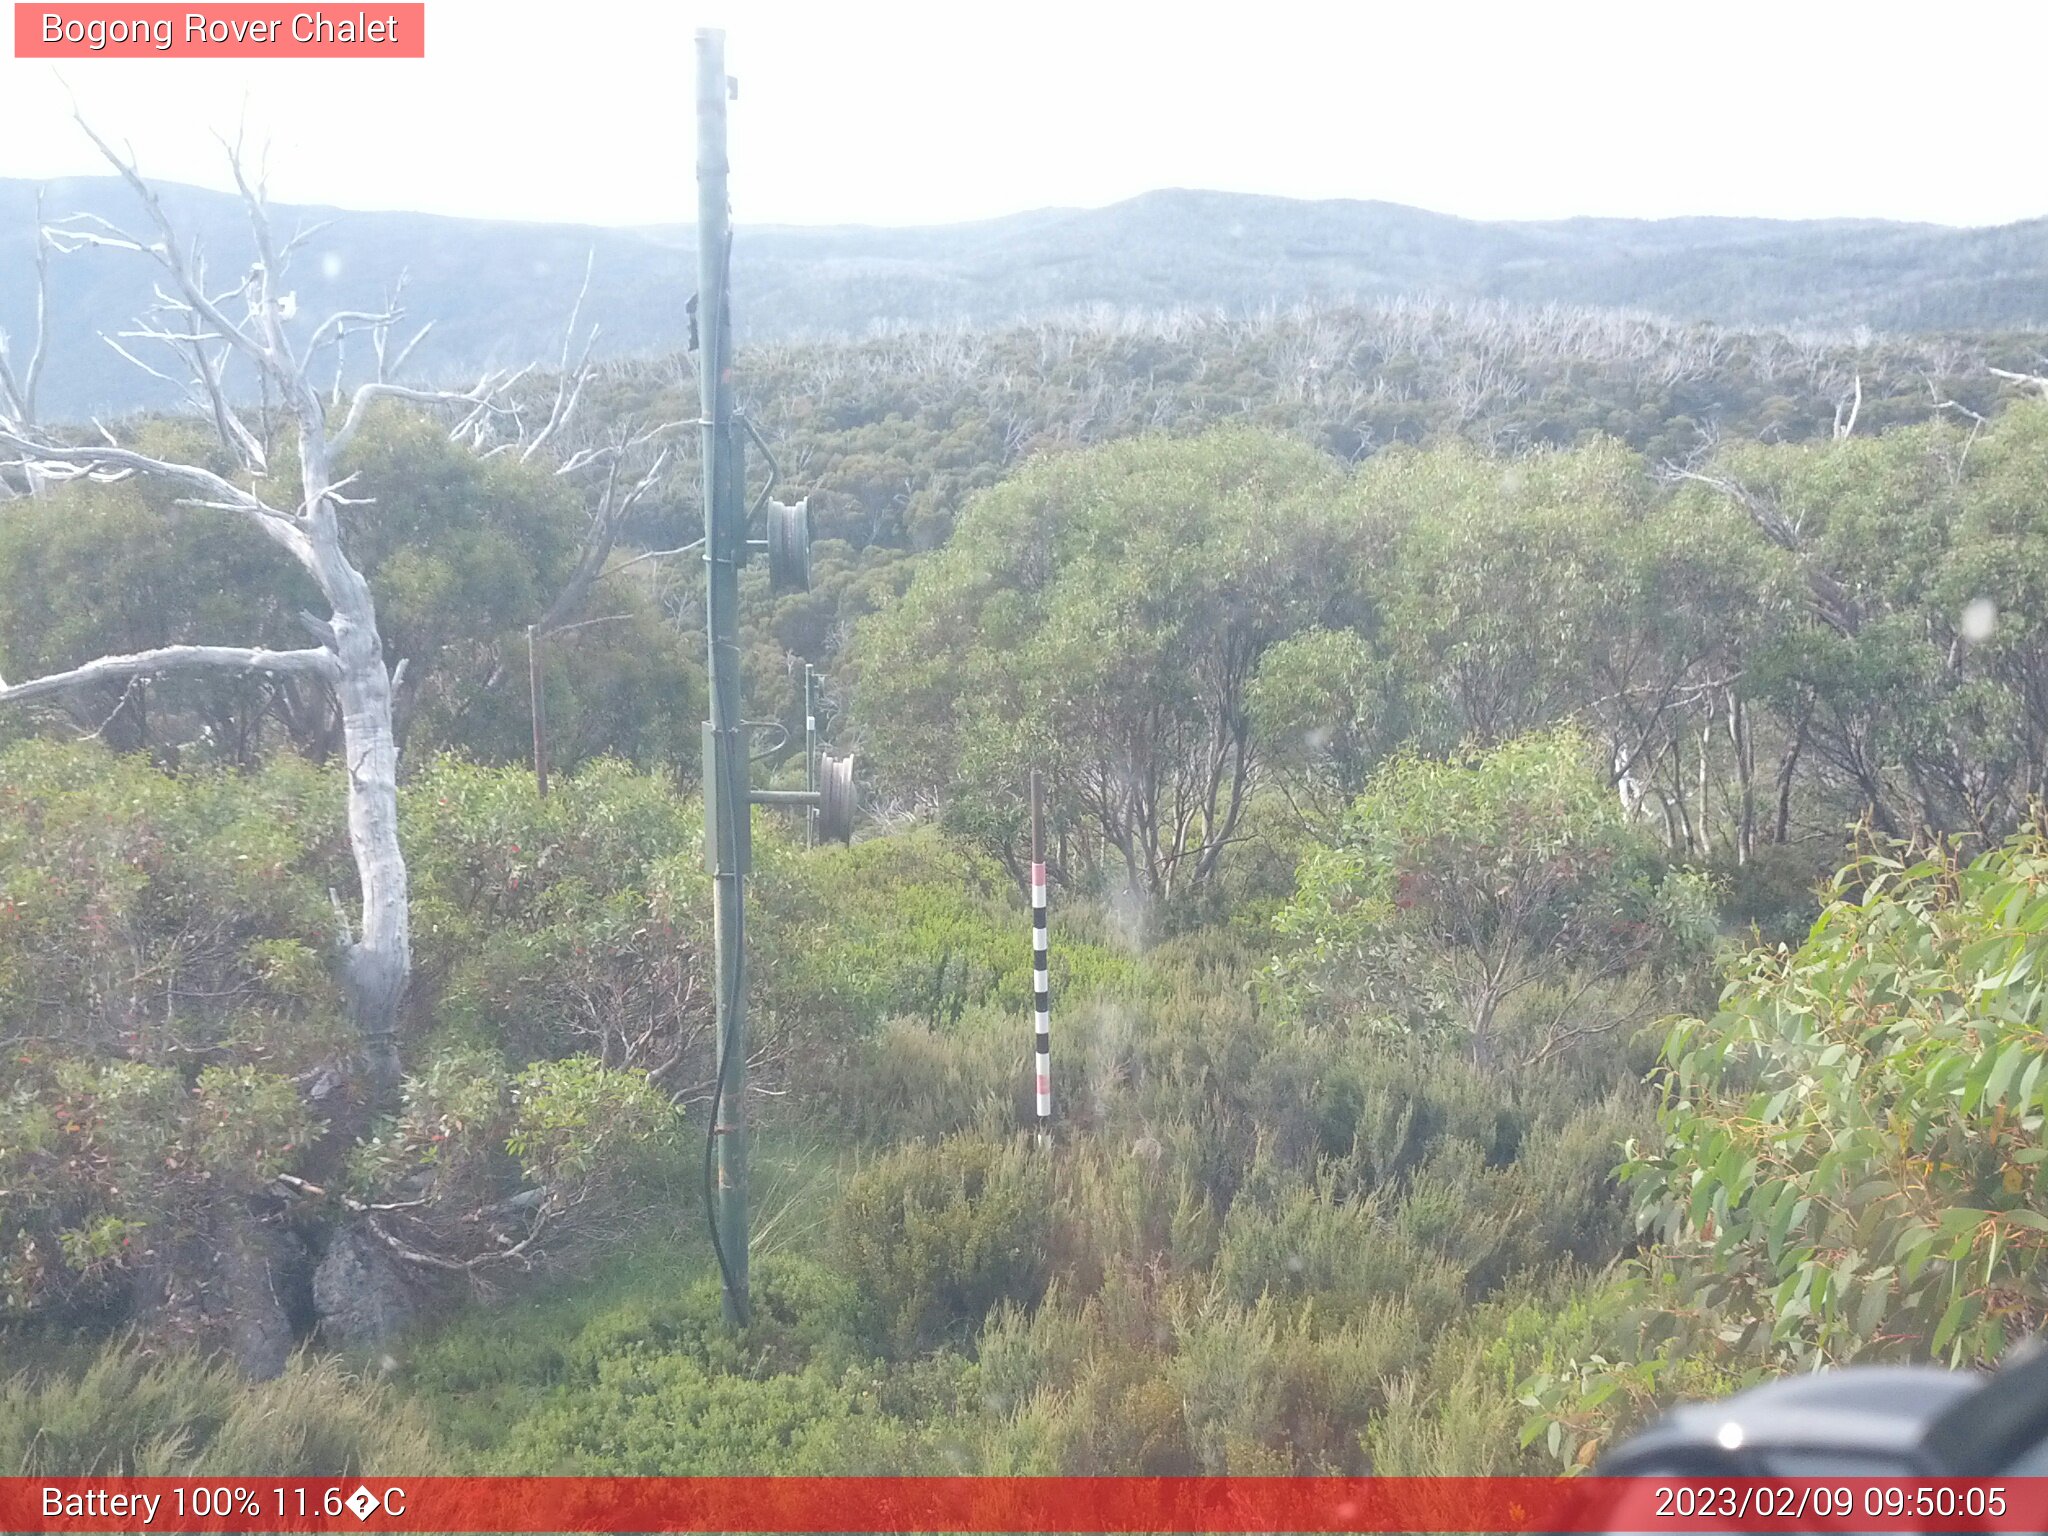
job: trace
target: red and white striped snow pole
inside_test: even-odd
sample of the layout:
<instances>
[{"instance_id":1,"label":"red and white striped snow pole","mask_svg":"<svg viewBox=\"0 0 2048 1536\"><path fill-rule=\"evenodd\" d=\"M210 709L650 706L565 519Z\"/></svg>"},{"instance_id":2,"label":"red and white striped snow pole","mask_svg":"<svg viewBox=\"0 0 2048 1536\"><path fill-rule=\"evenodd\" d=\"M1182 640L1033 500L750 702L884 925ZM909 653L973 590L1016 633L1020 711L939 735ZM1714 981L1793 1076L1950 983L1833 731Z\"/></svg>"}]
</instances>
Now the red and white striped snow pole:
<instances>
[{"instance_id":1,"label":"red and white striped snow pole","mask_svg":"<svg viewBox=\"0 0 2048 1536\"><path fill-rule=\"evenodd\" d=\"M1038 772L1034 769L1031 774L1031 809L1032 841L1031 882L1035 1041L1035 1102L1037 1133L1041 1145L1049 1141L1052 1106L1050 1048L1049 942L1046 868L1043 859L1041 793Z\"/></svg>"}]
</instances>

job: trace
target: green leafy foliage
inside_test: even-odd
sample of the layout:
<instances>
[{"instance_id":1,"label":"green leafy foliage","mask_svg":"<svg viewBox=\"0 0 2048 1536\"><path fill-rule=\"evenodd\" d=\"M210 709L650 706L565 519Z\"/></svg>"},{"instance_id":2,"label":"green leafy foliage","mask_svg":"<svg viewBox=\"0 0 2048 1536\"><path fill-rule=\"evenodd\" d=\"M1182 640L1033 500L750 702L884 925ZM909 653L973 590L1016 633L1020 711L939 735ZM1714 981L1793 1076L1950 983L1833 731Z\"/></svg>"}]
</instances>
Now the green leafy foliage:
<instances>
[{"instance_id":1,"label":"green leafy foliage","mask_svg":"<svg viewBox=\"0 0 2048 1536\"><path fill-rule=\"evenodd\" d=\"M1333 577L1349 553L1333 514L1334 466L1310 449L1269 436L1220 430L1188 441L1146 437L1077 454L1046 456L974 503L945 549L923 564L905 597L868 623L861 642L860 683L865 725L885 791L911 796L947 787L951 819L1014 861L1018 856L1017 788L1035 763L1051 776L1056 839L1087 839L1139 903L1199 884L1211 876L1248 806L1252 747L1247 688L1265 650L1308 623L1345 621L1347 592Z\"/></svg>"},{"instance_id":2,"label":"green leafy foliage","mask_svg":"<svg viewBox=\"0 0 2048 1536\"><path fill-rule=\"evenodd\" d=\"M421 416L379 408L351 444L346 471L353 476L345 546L375 593L385 654L406 659L398 716L413 751L457 749L494 761L523 761L531 745L524 636L566 581L585 528L585 512L554 475L506 456L481 458L450 442L443 427ZM186 642L302 648L301 611L324 611L304 571L230 514L181 506L175 489L136 483L61 485L12 509L0 536L0 673L18 679L75 666L91 658ZM652 764L691 761L704 689L694 651L641 586L609 583L597 624L551 639L546 678L552 759L564 769L608 753ZM90 685L53 708L120 749L251 766L278 743L318 759L338 750L337 718L327 690L296 679L225 675ZM138 450L236 473L189 423L146 423ZM297 472L285 443L270 471L288 482Z\"/></svg>"},{"instance_id":3,"label":"green leafy foliage","mask_svg":"<svg viewBox=\"0 0 2048 1536\"><path fill-rule=\"evenodd\" d=\"M1905 838L1921 828L1993 841L2015 828L2048 786L2041 767L2048 726L2035 683L2048 659L2042 617L2048 610L2048 517L2038 474L2048 442L2048 410L2031 403L2013 406L1982 431L1939 422L1819 449L1730 444L1714 467L1719 478L1739 487L1757 522L1794 553L1821 624L1802 626L1759 657L1757 692L1805 721L1814 750L1883 834Z\"/></svg>"},{"instance_id":4,"label":"green leafy foliage","mask_svg":"<svg viewBox=\"0 0 2048 1536\"><path fill-rule=\"evenodd\" d=\"M701 855L701 813L665 780L607 759L557 779L547 797L538 794L532 775L441 758L429 761L405 788L401 825L410 852L419 987L431 1000L428 1015L444 1035L507 1052L514 1060L586 1053L611 1066L641 1068L685 1086L708 1075L710 934Z\"/></svg>"},{"instance_id":5,"label":"green leafy foliage","mask_svg":"<svg viewBox=\"0 0 2048 1536\"><path fill-rule=\"evenodd\" d=\"M763 358L789 388L760 421L820 485L815 590L778 599L746 573L748 715L789 714L795 658L845 653L821 713L875 770L877 815L852 848L805 849L773 813L756 817L748 921L754 1146L798 1150L757 1192L754 1324L724 1326L696 1205L713 1008L700 809L676 787L694 737L693 602L655 561L636 566L607 622L559 637L543 658L560 771L544 798L526 773L522 627L559 577L578 522L547 478L451 454L429 426L391 416L361 441L378 506L349 514L412 678L402 817L416 934L403 1094L385 1115L320 1096L340 1031L330 887L348 883L337 774L270 750L289 737L320 758L319 711L264 684L145 686L66 707L158 761L32 742L0 755L0 1217L9 1344L133 1318L162 1339L227 1342L241 1258L274 1241L287 1289L345 1232L376 1258L500 1306L425 1321L387 1357L472 1471L1497 1472L1579 1467L1665 1401L1819 1361L1909 1355L1980 1361L2040 1319L2039 838L2007 842L2048 754L2037 713L2045 413L2013 406L1972 434L1928 424L1826 444L1825 348L1801 364L1740 337L1732 397L1653 348L1642 360L1523 336L1460 395L1440 316L1415 313L1399 337L1295 317L1186 335L1045 328L988 341L969 363L897 338ZM243 607L261 571L231 564L224 530L125 488L72 486L0 531L0 668L55 666L113 636L295 639L290 607ZM1050 784L1057 1136L1032 1143L1021 786L1035 764ZM1810 885L1854 820L1953 835L1963 852L1865 859L1818 906ZM1694 453L1697 423L1729 402L1787 440ZM1784 944L1740 958L1716 1013L1705 962L1725 930ZM597 382L608 407L647 408L669 385L629 368ZM1659 1127L1644 1022L1674 1007ZM1878 425L1923 409L1863 356ZM105 1412L102 1386L0 1414ZM152 529L172 538L191 580L132 555ZM383 1394L347 1386L340 1436ZM188 1464L142 1439L137 1467Z\"/></svg>"},{"instance_id":6,"label":"green leafy foliage","mask_svg":"<svg viewBox=\"0 0 2048 1536\"><path fill-rule=\"evenodd\" d=\"M274 1175L301 1165L322 1124L289 1081L325 1052L340 1019L339 994L326 967L326 882L335 867L337 798L323 776L285 758L250 776L200 772L174 782L138 759L112 759L98 749L22 743L0 755L0 1140L0 1309L17 1315L42 1306L91 1302L175 1249L222 1201L259 1192Z\"/></svg>"},{"instance_id":7,"label":"green leafy foliage","mask_svg":"<svg viewBox=\"0 0 2048 1536\"><path fill-rule=\"evenodd\" d=\"M2036 1327L2048 1303L2038 1282L2048 1221L2040 1190L2047 1048L2037 967L2048 948L2048 847L2032 832L1969 861L1869 855L1845 872L1835 897L1798 950L1758 954L1733 980L1717 1015L1678 1023L1667 1045L1666 1145L1642 1150L1631 1170L1644 1198L1643 1215L1733 1350L1792 1365L1886 1355L1988 1363L2015 1337Z\"/></svg>"},{"instance_id":8,"label":"green leafy foliage","mask_svg":"<svg viewBox=\"0 0 2048 1536\"><path fill-rule=\"evenodd\" d=\"M856 1301L847 1278L814 1261L771 1259L754 1266L753 1322L742 1332L723 1323L717 1282L701 1274L682 1285L629 1293L587 1310L539 1356L461 1327L426 1345L408 1368L409 1387L446 1406L478 1442L464 1454L474 1470L571 1475L879 1474L929 1464L931 1394L943 1402L953 1394L942 1376L897 1380L848 1333ZM460 1410L481 1391L500 1404L499 1412L470 1426Z\"/></svg>"},{"instance_id":9,"label":"green leafy foliage","mask_svg":"<svg viewBox=\"0 0 2048 1536\"><path fill-rule=\"evenodd\" d=\"M1312 628L1279 641L1261 658L1248 703L1259 736L1269 744L1269 761L1287 772L1307 795L1345 804L1362 790L1370 772L1396 739L1391 716L1394 685L1388 660L1357 630Z\"/></svg>"},{"instance_id":10,"label":"green leafy foliage","mask_svg":"<svg viewBox=\"0 0 2048 1536\"><path fill-rule=\"evenodd\" d=\"M757 991L769 1028L800 1054L800 1082L832 1104L850 1130L896 1138L967 1128L991 1100L1006 1104L1018 1080L1012 1058L1029 1043L1016 1029L1014 1010L1030 996L1032 960L1026 892L994 858L940 828L923 827L895 836L801 854L757 833ZM1125 993L1141 985L1133 958L1089 911L1062 909L1052 946L1051 981L1061 999L1079 1001L1104 992Z\"/></svg>"},{"instance_id":11,"label":"green leafy foliage","mask_svg":"<svg viewBox=\"0 0 2048 1536\"><path fill-rule=\"evenodd\" d=\"M1575 1040L1640 1022L1655 994L1639 993L1638 980L1700 948L1713 929L1709 892L1686 872L1666 869L1654 842L1630 825L1590 768L1588 746L1575 732L1564 731L1517 740L1460 762L1402 758L1378 775L1350 813L1337 842L1303 860L1299 893L1277 925L1295 944L1277 971L1284 998L1312 1017L1393 1030L1451 1030L1481 1062L1497 1057L1507 1008L1519 1011L1520 1050L1540 1060Z\"/></svg>"},{"instance_id":12,"label":"green leafy foliage","mask_svg":"<svg viewBox=\"0 0 2048 1536\"><path fill-rule=\"evenodd\" d=\"M475 1246L478 1222L485 1222L514 1256L532 1251L545 1238L556 1249L567 1235L587 1242L591 1231L626 1225L655 1180L674 1171L681 1138L681 1113L640 1071L610 1068L586 1055L541 1061L514 1072L476 1053L457 1051L431 1057L425 1069L406 1082L402 1109L351 1150L349 1180L361 1199L403 1203L405 1240L429 1252L460 1253Z\"/></svg>"},{"instance_id":13,"label":"green leafy foliage","mask_svg":"<svg viewBox=\"0 0 2048 1536\"><path fill-rule=\"evenodd\" d=\"M1523 1440L1568 1463L1677 1396L1717 1394L1780 1371L1848 1361L1927 1360L1987 1365L2042 1316L2039 1245L2048 1223L2040 1208L2040 987L2030 982L2048 919L2048 849L2031 829L1978 856L1869 852L1845 869L1804 944L1755 951L1735 964L1718 1013L1675 1022L1664 1047L1662 1137L1631 1139L1627 1165L1640 1223L1657 1246L1586 1296L1588 1326L1535 1363L1517 1390L1529 1410Z\"/></svg>"},{"instance_id":14,"label":"green leafy foliage","mask_svg":"<svg viewBox=\"0 0 2048 1536\"><path fill-rule=\"evenodd\" d=\"M317 1086L345 1040L328 889L347 878L335 774L280 755L250 774L195 768L177 776L97 749L24 742L0 756L0 1040L0 1309L15 1319L68 1315L147 1316L152 1329L217 1342L232 1320L209 1307L237 1250L261 1249L280 1311L310 1265L293 1257L293 1233L321 1234L377 1203L393 1240L456 1271L469 1261L591 1253L633 1226L634 1201L677 1171L677 1108L649 1071L706 1066L705 1008L658 1013L664 998L687 997L698 960L663 911L689 911L689 875L679 892L665 883L685 821L674 791L615 765L565 777L557 795L541 803L524 775L439 763L408 788L406 838L417 849L422 816L435 854L416 862L421 921L414 1063L397 1116L371 1123Z\"/></svg>"},{"instance_id":15,"label":"green leafy foliage","mask_svg":"<svg viewBox=\"0 0 2048 1536\"><path fill-rule=\"evenodd\" d=\"M0 535L0 674L15 679L69 669L102 654L130 654L176 643L298 646L305 642L291 615L316 600L309 578L269 540L253 539L232 513L174 506L176 492L144 478L109 486L80 482L11 506ZM266 716L286 705L276 685L256 678L225 678L93 683L38 711L95 732L120 751L152 749L171 757L188 737L203 735L226 761L253 763L264 739ZM153 423L138 437L136 448L227 472L232 468L191 430Z\"/></svg>"}]
</instances>

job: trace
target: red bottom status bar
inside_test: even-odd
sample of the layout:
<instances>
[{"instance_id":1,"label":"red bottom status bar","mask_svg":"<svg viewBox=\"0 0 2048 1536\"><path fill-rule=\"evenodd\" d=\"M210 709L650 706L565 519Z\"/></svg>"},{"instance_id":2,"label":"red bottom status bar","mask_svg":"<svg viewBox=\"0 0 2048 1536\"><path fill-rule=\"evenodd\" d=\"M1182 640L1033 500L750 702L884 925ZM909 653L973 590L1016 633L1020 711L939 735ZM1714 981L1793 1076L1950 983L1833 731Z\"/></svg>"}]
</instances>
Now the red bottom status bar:
<instances>
[{"instance_id":1,"label":"red bottom status bar","mask_svg":"<svg viewBox=\"0 0 2048 1536\"><path fill-rule=\"evenodd\" d=\"M476 1478L363 1476L331 1479L0 1478L0 1531L15 1532L891 1532L1029 1533L1084 1532L2048 1532L2048 1479L1321 1478L925 1478Z\"/></svg>"}]
</instances>

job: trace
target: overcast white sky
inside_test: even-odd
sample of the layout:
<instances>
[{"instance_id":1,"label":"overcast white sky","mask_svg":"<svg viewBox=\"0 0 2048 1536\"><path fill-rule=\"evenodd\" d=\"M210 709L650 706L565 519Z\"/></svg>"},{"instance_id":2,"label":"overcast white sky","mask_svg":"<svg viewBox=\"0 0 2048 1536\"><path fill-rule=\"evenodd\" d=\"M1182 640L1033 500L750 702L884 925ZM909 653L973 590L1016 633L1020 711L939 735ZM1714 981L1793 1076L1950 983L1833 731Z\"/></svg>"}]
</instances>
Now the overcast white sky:
<instances>
[{"instance_id":1,"label":"overcast white sky","mask_svg":"<svg viewBox=\"0 0 2048 1536\"><path fill-rule=\"evenodd\" d=\"M0 60L0 176L50 177L99 169L67 117L66 83L97 125L134 143L146 173L220 186L219 132L241 115L271 139L271 194L281 201L622 225L692 219L691 35L697 25L723 25L741 93L731 125L735 215L746 222L907 224L953 221L1051 205L1095 206L1163 185L1388 200L1488 219L1615 215L1881 216L1980 225L2048 214L2036 101L2048 40L2048 4L1812 0L1457 3L1452 0L1265 0L1253 5L1051 0L842 0L429 0L425 61L66 61Z\"/></svg>"}]
</instances>

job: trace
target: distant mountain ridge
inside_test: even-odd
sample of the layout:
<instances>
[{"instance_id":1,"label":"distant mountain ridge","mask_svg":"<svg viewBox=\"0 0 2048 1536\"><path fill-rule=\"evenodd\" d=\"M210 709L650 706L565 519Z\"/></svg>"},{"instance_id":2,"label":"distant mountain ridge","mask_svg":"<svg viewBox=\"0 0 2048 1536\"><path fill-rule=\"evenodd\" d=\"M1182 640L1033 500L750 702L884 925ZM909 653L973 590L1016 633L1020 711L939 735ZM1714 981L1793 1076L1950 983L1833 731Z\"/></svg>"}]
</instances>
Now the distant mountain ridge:
<instances>
[{"instance_id":1,"label":"distant mountain ridge","mask_svg":"<svg viewBox=\"0 0 2048 1536\"><path fill-rule=\"evenodd\" d=\"M1230 311L1408 295L1645 310L1685 321L1812 330L1936 331L2041 328L2048 322L2048 218L1975 230L1859 219L1800 222L1701 217L1651 221L1593 218L1531 223L1473 221L1394 204L1168 190L1094 210L1046 209L971 223L915 228L744 226L735 237L734 293L742 342L857 334L881 325L999 325L1097 305L1123 309L1203 308ZM407 309L416 322L437 322L421 364L442 377L552 355L589 254L596 274L585 315L602 325L606 355L657 353L680 345L696 267L690 226L632 230L278 206L279 229L332 219L295 262L292 280L303 315L373 303L407 270ZM169 395L95 339L139 311L150 293L147 265L133 256L95 250L54 263L52 352L43 391L48 416L112 413L163 402ZM0 327L21 337L30 317L35 182L0 179ZM244 211L232 195L166 184L164 202L184 233L199 240L216 274L238 272L250 257ZM113 177L44 183L48 217L90 212L134 228L140 221L130 193Z\"/></svg>"}]
</instances>

